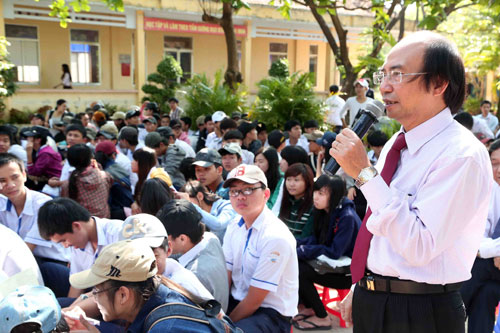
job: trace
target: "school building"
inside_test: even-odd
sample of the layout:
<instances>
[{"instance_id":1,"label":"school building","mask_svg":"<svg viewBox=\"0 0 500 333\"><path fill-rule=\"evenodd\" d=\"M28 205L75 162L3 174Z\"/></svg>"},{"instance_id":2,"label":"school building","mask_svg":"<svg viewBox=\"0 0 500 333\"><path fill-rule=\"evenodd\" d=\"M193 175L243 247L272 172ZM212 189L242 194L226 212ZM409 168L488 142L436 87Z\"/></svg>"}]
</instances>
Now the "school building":
<instances>
[{"instance_id":1,"label":"school building","mask_svg":"<svg viewBox=\"0 0 500 333\"><path fill-rule=\"evenodd\" d=\"M77 112L84 111L89 104L97 100L124 108L138 103L143 96L141 88L149 73L155 72L156 66L166 54L171 54L179 61L184 73L182 83L196 73L205 73L210 77L218 70L224 70L226 66L226 48L224 34L219 26L203 22L201 4L207 1L189 0L176 1L168 0L124 0L125 12L114 12L108 9L100 2L91 2L91 12L71 12L71 21L66 28L60 28L59 19L49 16L49 0L2 0L0 4L0 35L5 35L11 44L9 48L11 61L16 65L19 89L17 93L7 101L9 108L36 110L43 105L54 105L58 98L66 99L71 110ZM339 83L339 74L331 51L318 25L307 8L296 6L292 11L291 20L284 19L275 6L268 5L269 0L251 0L251 10L240 10L234 18L241 72L250 93L256 93L256 83L266 76L271 63L280 58L288 58L291 71L315 72L316 81L315 90L320 94L325 93L330 84ZM371 18L366 12L344 12L340 14L348 32L348 45L351 53L361 52L364 48L362 33L370 24ZM73 82L73 89L53 88L61 82L62 64L69 64ZM407 31L415 30L414 23L409 21Z\"/></svg>"}]
</instances>

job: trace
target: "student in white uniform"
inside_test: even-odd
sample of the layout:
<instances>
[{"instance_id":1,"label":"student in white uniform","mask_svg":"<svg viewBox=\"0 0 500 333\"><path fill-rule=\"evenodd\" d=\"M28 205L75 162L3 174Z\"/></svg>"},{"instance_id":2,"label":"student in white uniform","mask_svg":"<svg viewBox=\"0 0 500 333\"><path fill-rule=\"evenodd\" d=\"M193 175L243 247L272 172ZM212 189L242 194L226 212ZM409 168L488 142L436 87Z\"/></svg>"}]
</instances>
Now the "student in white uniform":
<instances>
[{"instance_id":1,"label":"student in white uniform","mask_svg":"<svg viewBox=\"0 0 500 333\"><path fill-rule=\"evenodd\" d=\"M39 210L38 223L41 236L54 242L61 243L66 247L71 247L70 270L70 274L77 273L90 268L99 254L102 248L119 240L119 236L124 222L120 220L100 219L102 218L92 217L86 209L76 202L68 198L58 198L44 204ZM60 284L65 284L69 290L68 295L68 300L60 301L62 307L68 306L73 300L81 295L84 291L69 286L69 281L61 279ZM85 300L93 304L92 298Z\"/></svg>"},{"instance_id":2,"label":"student in white uniform","mask_svg":"<svg viewBox=\"0 0 500 333\"><path fill-rule=\"evenodd\" d=\"M298 263L295 239L284 223L277 218L267 207L266 203L270 195L270 191L267 187L267 179L261 169L253 165L240 165L229 174L223 187L229 187L230 199L234 210L243 217L237 222L229 225L224 238L223 247L231 290L228 313L235 324L245 332L278 332L289 333L291 328L290 319L297 313L298 295Z\"/></svg>"}]
</instances>

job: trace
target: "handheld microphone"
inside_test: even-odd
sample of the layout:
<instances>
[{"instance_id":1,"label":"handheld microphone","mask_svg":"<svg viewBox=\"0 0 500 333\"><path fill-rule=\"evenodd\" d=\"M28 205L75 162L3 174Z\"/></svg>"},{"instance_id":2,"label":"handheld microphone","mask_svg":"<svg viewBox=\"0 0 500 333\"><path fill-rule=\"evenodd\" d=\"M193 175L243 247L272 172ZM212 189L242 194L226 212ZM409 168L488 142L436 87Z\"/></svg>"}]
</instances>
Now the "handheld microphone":
<instances>
[{"instance_id":1,"label":"handheld microphone","mask_svg":"<svg viewBox=\"0 0 500 333\"><path fill-rule=\"evenodd\" d=\"M356 134L359 138L363 138L369 129L377 120L375 113L378 113L380 109L378 105L372 103L366 104L366 109L360 109L358 113L359 117L352 127L352 129ZM340 167L336 160L332 157L329 161L324 168L324 173L331 175L335 175Z\"/></svg>"}]
</instances>

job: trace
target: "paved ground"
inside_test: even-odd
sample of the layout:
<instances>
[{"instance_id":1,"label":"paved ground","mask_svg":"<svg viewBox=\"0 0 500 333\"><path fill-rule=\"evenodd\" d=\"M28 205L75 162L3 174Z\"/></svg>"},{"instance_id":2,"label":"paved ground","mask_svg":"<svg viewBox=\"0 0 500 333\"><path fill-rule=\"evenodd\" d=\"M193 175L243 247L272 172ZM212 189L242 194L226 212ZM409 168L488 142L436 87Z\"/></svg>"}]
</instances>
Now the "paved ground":
<instances>
[{"instance_id":1,"label":"paved ground","mask_svg":"<svg viewBox=\"0 0 500 333\"><path fill-rule=\"evenodd\" d=\"M313 332L319 332L340 333L353 333L352 328L341 328L339 324L339 320L336 316L330 315L329 315L332 321L332 328L329 330L317 330ZM293 328L293 332L306 332L295 328Z\"/></svg>"}]
</instances>

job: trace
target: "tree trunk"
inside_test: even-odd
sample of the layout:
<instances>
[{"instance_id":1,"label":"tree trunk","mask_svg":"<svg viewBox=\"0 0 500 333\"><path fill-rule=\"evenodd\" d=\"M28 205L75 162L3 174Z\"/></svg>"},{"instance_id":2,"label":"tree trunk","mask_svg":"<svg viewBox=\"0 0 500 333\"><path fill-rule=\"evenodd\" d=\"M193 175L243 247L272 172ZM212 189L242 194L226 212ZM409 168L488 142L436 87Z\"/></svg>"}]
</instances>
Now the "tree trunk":
<instances>
[{"instance_id":1,"label":"tree trunk","mask_svg":"<svg viewBox=\"0 0 500 333\"><path fill-rule=\"evenodd\" d=\"M223 29L225 37L227 49L227 68L224 76L225 82L234 92L237 88L237 84L243 81L238 62L237 45L236 35L234 30L234 26L232 17L233 13L233 9L230 3L223 3L223 14L221 22L221 26Z\"/></svg>"}]
</instances>

